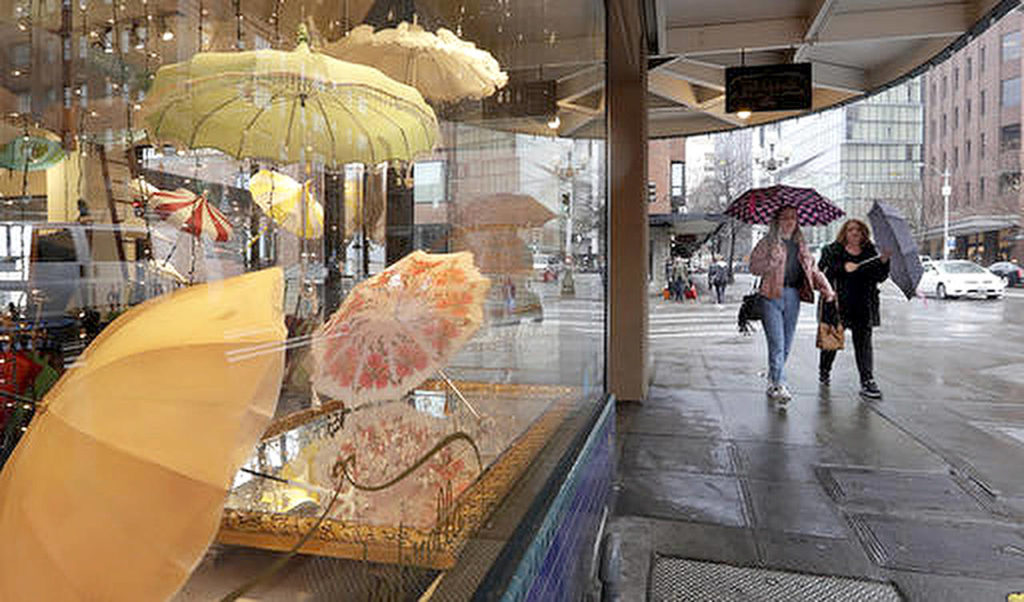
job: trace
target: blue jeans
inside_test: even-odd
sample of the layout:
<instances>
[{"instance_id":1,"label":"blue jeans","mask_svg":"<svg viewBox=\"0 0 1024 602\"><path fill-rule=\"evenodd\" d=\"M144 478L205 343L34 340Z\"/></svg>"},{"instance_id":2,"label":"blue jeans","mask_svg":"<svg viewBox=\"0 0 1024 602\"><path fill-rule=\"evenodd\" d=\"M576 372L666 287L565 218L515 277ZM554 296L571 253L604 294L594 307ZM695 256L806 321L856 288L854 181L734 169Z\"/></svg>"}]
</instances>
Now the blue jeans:
<instances>
[{"instance_id":1,"label":"blue jeans","mask_svg":"<svg viewBox=\"0 0 1024 602\"><path fill-rule=\"evenodd\" d=\"M782 289L782 297L775 299L762 298L762 322L768 349L769 379L772 384L785 384L784 367L792 345L800 309L799 289L787 287Z\"/></svg>"}]
</instances>

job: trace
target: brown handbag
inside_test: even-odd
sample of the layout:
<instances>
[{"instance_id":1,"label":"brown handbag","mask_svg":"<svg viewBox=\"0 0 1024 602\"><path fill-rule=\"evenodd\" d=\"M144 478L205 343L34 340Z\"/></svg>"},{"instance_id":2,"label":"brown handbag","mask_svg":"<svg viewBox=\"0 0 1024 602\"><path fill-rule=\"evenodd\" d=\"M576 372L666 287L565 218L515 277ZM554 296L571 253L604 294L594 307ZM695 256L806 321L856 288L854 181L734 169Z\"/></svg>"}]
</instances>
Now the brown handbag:
<instances>
[{"instance_id":1,"label":"brown handbag","mask_svg":"<svg viewBox=\"0 0 1024 602\"><path fill-rule=\"evenodd\" d=\"M834 318L834 324L825 314L825 302L821 301L818 305L818 326L816 340L816 347L823 350L840 350L844 348L845 340L845 330L839 318L838 303L834 302L834 311L831 313Z\"/></svg>"}]
</instances>

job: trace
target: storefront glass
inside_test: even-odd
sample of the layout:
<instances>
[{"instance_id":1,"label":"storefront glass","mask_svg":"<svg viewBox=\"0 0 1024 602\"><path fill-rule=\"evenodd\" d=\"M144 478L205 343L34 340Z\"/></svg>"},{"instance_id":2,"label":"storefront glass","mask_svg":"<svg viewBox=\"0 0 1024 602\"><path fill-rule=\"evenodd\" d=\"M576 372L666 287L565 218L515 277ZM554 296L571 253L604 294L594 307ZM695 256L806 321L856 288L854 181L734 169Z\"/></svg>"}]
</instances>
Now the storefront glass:
<instances>
[{"instance_id":1,"label":"storefront glass","mask_svg":"<svg viewBox=\"0 0 1024 602\"><path fill-rule=\"evenodd\" d=\"M604 394L606 235L603 3L589 0L478 3L248 0L18 0L0 8L0 112L0 299L3 303L0 534L18 543L0 554L0 599L156 599L205 600L252 590L269 599L406 599L419 597L440 573L458 566L464 542L478 532L567 417L596 403ZM113 570L134 575L127 583L107 578ZM273 564L301 546L283 570Z\"/></svg>"}]
</instances>

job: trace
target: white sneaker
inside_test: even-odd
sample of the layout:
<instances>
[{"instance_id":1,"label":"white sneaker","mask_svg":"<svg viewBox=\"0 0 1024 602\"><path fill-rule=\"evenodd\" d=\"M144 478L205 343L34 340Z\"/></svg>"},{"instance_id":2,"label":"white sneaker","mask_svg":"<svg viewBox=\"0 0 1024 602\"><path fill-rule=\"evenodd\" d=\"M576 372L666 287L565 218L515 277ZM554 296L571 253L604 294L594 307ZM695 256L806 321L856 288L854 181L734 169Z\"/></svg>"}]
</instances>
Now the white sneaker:
<instances>
[{"instance_id":1,"label":"white sneaker","mask_svg":"<svg viewBox=\"0 0 1024 602\"><path fill-rule=\"evenodd\" d=\"M785 404L793 397L788 389L784 384L779 384L777 391L777 401L781 404Z\"/></svg>"},{"instance_id":2,"label":"white sneaker","mask_svg":"<svg viewBox=\"0 0 1024 602\"><path fill-rule=\"evenodd\" d=\"M770 383L766 390L766 397L770 400L775 401L778 395L779 385L774 383Z\"/></svg>"}]
</instances>

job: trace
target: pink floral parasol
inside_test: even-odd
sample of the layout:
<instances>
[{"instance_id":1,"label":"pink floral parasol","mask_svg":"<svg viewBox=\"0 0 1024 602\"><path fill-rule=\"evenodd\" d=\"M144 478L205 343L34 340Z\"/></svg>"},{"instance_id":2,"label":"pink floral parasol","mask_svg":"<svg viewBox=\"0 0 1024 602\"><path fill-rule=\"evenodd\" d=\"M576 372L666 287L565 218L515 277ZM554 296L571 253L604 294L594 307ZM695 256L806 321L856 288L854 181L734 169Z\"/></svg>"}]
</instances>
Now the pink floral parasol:
<instances>
[{"instance_id":1,"label":"pink floral parasol","mask_svg":"<svg viewBox=\"0 0 1024 602\"><path fill-rule=\"evenodd\" d=\"M472 253L431 254L416 250L382 272L355 286L339 309L313 338L312 348L315 366L312 382L315 390L354 406L375 401L399 398L441 368L476 331L483 322L483 303L491 282L474 266Z\"/></svg>"}]
</instances>

